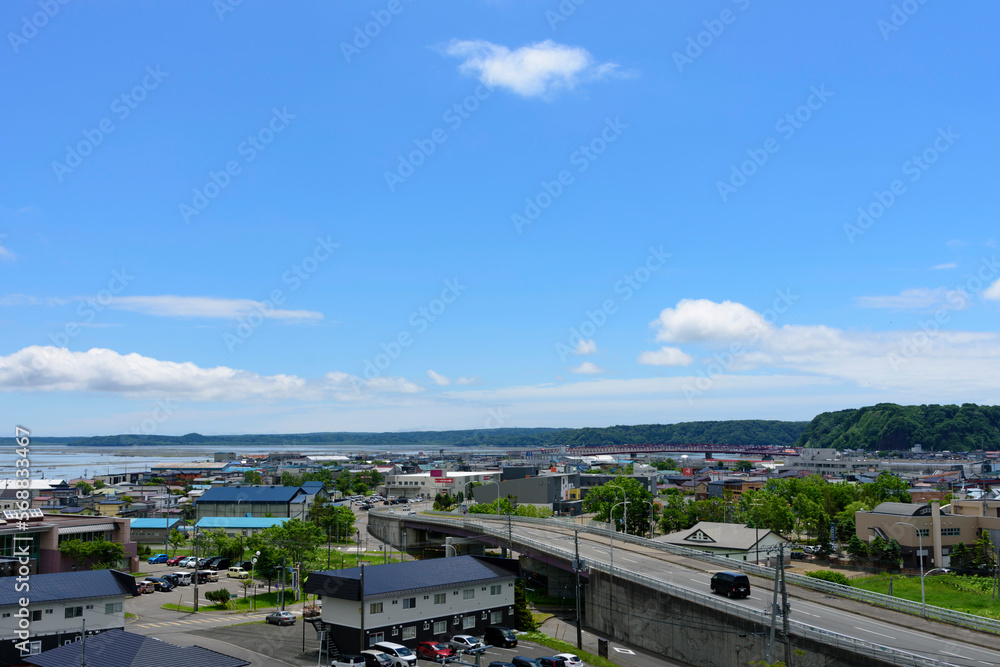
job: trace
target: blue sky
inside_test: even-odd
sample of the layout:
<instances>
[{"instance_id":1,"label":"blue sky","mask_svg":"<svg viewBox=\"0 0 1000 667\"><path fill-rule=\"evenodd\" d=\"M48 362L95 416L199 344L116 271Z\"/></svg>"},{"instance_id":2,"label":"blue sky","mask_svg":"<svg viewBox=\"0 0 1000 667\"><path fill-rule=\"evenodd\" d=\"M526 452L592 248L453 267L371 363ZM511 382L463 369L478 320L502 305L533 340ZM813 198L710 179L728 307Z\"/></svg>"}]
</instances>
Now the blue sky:
<instances>
[{"instance_id":1,"label":"blue sky","mask_svg":"<svg viewBox=\"0 0 1000 667\"><path fill-rule=\"evenodd\" d=\"M70 2L4 2L1 66L8 97L0 169L0 392L7 418L41 435L232 433L607 425L738 418L808 419L820 412L889 401L997 403L999 266L996 261L996 6L990 3L848 2L775 7L753 0L694 3L498 0L487 2Z\"/></svg>"}]
</instances>

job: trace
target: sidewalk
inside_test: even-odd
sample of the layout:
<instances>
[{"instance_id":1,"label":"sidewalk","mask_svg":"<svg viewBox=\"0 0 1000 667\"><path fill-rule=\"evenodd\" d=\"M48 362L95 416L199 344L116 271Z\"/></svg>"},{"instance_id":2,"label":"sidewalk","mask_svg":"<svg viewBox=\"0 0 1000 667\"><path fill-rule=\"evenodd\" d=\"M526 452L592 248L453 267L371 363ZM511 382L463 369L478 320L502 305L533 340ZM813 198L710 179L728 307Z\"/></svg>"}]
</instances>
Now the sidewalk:
<instances>
[{"instance_id":1,"label":"sidewalk","mask_svg":"<svg viewBox=\"0 0 1000 667\"><path fill-rule=\"evenodd\" d=\"M612 640L609 642L608 659L612 662L623 667L684 667L684 663L674 662L647 651ZM541 623L540 631L549 636L566 642L572 645L576 646L576 631L575 620L562 619L554 616ZM599 655L598 636L591 633L584 628L582 634L582 642L583 650L595 655Z\"/></svg>"}]
</instances>

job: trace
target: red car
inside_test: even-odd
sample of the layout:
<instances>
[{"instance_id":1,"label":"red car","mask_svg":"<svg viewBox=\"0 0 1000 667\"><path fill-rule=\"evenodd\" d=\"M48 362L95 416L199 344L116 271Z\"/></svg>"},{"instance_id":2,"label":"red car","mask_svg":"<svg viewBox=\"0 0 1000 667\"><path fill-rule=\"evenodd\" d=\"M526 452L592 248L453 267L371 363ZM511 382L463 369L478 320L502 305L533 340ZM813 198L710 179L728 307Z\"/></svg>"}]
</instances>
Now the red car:
<instances>
[{"instance_id":1,"label":"red car","mask_svg":"<svg viewBox=\"0 0 1000 667\"><path fill-rule=\"evenodd\" d=\"M175 556L175 557L168 559L166 562L167 565L175 566L179 564L179 561L185 556Z\"/></svg>"},{"instance_id":2,"label":"red car","mask_svg":"<svg viewBox=\"0 0 1000 667\"><path fill-rule=\"evenodd\" d=\"M422 641L417 647L416 652L419 657L428 660L439 661L443 658L454 657L454 649L447 644L431 641Z\"/></svg>"}]
</instances>

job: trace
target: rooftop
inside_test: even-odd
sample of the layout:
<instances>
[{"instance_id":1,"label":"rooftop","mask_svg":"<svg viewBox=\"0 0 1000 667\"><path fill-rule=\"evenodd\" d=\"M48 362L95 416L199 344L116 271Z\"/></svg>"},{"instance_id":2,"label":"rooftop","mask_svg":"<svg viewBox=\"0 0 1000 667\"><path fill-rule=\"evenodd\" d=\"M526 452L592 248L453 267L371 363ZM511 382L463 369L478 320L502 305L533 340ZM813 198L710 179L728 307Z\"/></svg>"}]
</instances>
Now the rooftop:
<instances>
[{"instance_id":1,"label":"rooftop","mask_svg":"<svg viewBox=\"0 0 1000 667\"><path fill-rule=\"evenodd\" d=\"M197 503L216 502L290 502L298 495L305 495L301 488L296 486L256 486L239 485L226 487L213 487L206 490L198 499Z\"/></svg>"},{"instance_id":2,"label":"rooftop","mask_svg":"<svg viewBox=\"0 0 1000 667\"><path fill-rule=\"evenodd\" d=\"M69 600L130 596L135 595L135 578L129 574L113 570L82 570L73 572L30 575L30 595L16 591L12 580L10 585L0 587L0 607L17 606L21 597L29 597L31 604Z\"/></svg>"},{"instance_id":3,"label":"rooftop","mask_svg":"<svg viewBox=\"0 0 1000 667\"><path fill-rule=\"evenodd\" d=\"M179 646L158 639L116 629L87 637L85 648L82 642L69 643L34 656L22 658L27 663L44 667L78 667L82 664L81 653L84 649L88 664L99 664L103 667L149 667L155 665L182 665L186 667L242 667L252 664L244 660L197 646Z\"/></svg>"}]
</instances>

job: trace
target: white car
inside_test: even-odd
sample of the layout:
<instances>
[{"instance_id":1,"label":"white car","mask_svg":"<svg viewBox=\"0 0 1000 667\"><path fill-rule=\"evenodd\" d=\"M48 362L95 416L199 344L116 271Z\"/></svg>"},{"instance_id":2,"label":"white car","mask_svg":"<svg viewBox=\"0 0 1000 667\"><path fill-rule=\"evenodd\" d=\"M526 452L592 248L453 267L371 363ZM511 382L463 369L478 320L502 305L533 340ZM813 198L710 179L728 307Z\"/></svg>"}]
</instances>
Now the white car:
<instances>
[{"instance_id":1,"label":"white car","mask_svg":"<svg viewBox=\"0 0 1000 667\"><path fill-rule=\"evenodd\" d=\"M451 638L450 644L457 652L461 652L477 648L484 646L478 638L470 635L456 635Z\"/></svg>"},{"instance_id":2,"label":"white car","mask_svg":"<svg viewBox=\"0 0 1000 667\"><path fill-rule=\"evenodd\" d=\"M565 653L559 653L553 657L561 658L565 661L566 667L583 667L583 661L577 656L573 654Z\"/></svg>"},{"instance_id":3,"label":"white car","mask_svg":"<svg viewBox=\"0 0 1000 667\"><path fill-rule=\"evenodd\" d=\"M195 559L193 556L183 557L178 563L178 566L186 568L190 567L193 568Z\"/></svg>"}]
</instances>

